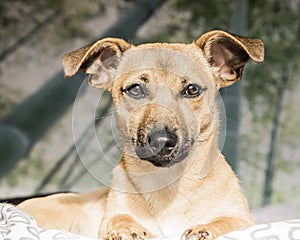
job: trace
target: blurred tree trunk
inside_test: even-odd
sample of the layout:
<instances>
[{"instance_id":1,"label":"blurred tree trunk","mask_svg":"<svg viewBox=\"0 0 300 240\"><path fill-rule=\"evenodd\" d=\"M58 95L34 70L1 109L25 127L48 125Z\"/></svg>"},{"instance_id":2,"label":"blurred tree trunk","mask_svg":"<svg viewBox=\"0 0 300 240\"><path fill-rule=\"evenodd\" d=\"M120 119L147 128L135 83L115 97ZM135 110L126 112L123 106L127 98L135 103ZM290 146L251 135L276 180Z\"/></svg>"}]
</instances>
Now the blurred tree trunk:
<instances>
[{"instance_id":1,"label":"blurred tree trunk","mask_svg":"<svg viewBox=\"0 0 300 240\"><path fill-rule=\"evenodd\" d=\"M0 157L1 155L0 179L4 176L17 164L19 160L27 154L31 148L45 133L65 112L74 101L78 90L84 78L83 74L78 74L71 80L66 80L61 70L47 83L39 90L0 121ZM119 37L127 39L133 38L138 28L150 18L153 12L163 4L166 0L146 0L142 1L138 1L132 9L127 11L126 15L122 17L107 31L98 38L108 37Z\"/></svg>"},{"instance_id":2,"label":"blurred tree trunk","mask_svg":"<svg viewBox=\"0 0 300 240\"><path fill-rule=\"evenodd\" d=\"M38 193L42 191L56 175L59 171L64 165L72 154L76 154L77 148L86 148L89 143L90 140L93 136L94 132L91 132L92 127L93 126L98 127L102 122L103 118L98 118L94 122L90 123L86 129L84 130L79 139L76 143L74 142L73 144L66 152L57 162L54 166L43 179L36 189L35 188L35 193ZM63 182L72 175L73 170L71 165L67 171L66 175L63 177L60 184L62 185ZM101 111L101 115L106 115L111 107L111 102L108 102ZM74 160L74 164L71 164L75 166L75 162L78 162L78 157L77 154Z\"/></svg>"},{"instance_id":3,"label":"blurred tree trunk","mask_svg":"<svg viewBox=\"0 0 300 240\"><path fill-rule=\"evenodd\" d=\"M293 68L295 64L297 53L298 53L297 48L293 47L299 42L300 34L300 25L295 33L295 37L291 43L288 49L287 48L285 59L281 77L277 89L277 99L275 103L274 109L274 113L271 130L270 137L270 145L267 157L266 163L264 185L263 189L262 202L262 206L266 206L266 205L270 204L273 190L272 189L273 180L274 176L274 158L276 150L276 146L278 137L278 133L280 126L280 118L282 111L282 107L284 99L284 94L287 88L289 79L291 76Z\"/></svg>"},{"instance_id":4,"label":"blurred tree trunk","mask_svg":"<svg viewBox=\"0 0 300 240\"><path fill-rule=\"evenodd\" d=\"M283 70L280 82L278 85L277 94L277 99L275 103L275 109L274 114L271 131L270 141L270 145L269 150L267 156L267 161L265 173L264 187L263 190L262 205L264 206L270 204L270 202L272 194L272 187L274 172L274 157L278 135L278 131L280 126L280 119L284 97L284 93L286 89L288 80L289 78L289 74L291 67L290 68L291 64L289 60Z\"/></svg>"},{"instance_id":5,"label":"blurred tree trunk","mask_svg":"<svg viewBox=\"0 0 300 240\"><path fill-rule=\"evenodd\" d=\"M56 11L49 16L43 21L39 23L30 31L22 37L15 42L9 46L4 50L0 53L0 62L4 61L7 57L34 37L45 27L51 23L61 14L61 11Z\"/></svg>"},{"instance_id":6,"label":"blurred tree trunk","mask_svg":"<svg viewBox=\"0 0 300 240\"><path fill-rule=\"evenodd\" d=\"M237 171L238 161L239 137L240 113L240 109L241 93L242 91L241 86L242 82L238 82L227 88L221 89L221 92L223 99L226 111L227 127L225 144L222 153L225 155L226 159L233 169L235 171ZM232 19L232 25L231 32L235 34L242 35L246 35L248 12L248 0L236 0L235 7Z\"/></svg>"}]
</instances>

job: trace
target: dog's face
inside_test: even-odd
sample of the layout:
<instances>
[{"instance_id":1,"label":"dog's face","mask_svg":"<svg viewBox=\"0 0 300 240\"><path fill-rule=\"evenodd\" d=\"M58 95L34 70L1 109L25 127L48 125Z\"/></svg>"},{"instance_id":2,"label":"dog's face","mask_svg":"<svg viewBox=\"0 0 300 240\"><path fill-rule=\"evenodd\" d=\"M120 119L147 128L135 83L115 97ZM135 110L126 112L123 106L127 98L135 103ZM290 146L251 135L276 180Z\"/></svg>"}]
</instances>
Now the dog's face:
<instances>
[{"instance_id":1,"label":"dog's face","mask_svg":"<svg viewBox=\"0 0 300 240\"><path fill-rule=\"evenodd\" d=\"M166 44L147 44L137 47L133 47L124 53L122 59L116 72L110 89L114 102L118 123L123 141L124 149L127 154L138 156L141 160L146 160L158 167L167 167L184 160L193 146L205 138L212 129L211 118L217 115L214 98L217 90L213 77L203 57L194 45Z\"/></svg>"},{"instance_id":2,"label":"dog's face","mask_svg":"<svg viewBox=\"0 0 300 240\"><path fill-rule=\"evenodd\" d=\"M123 143L125 154L150 162L157 167L168 167L180 162L196 149L200 150L197 154L202 154L199 146L206 142L217 142L218 122L218 113L215 98L219 88L227 86L241 79L243 67L250 58L258 62L263 61L263 45L261 40L238 37L222 31L212 31L203 35L191 44L146 44L134 46L120 39L109 38L101 40L92 45L88 46L66 55L63 62L66 76L73 76L80 68L88 74L88 83L93 86L106 89L111 92L116 112L117 120Z\"/></svg>"}]
</instances>

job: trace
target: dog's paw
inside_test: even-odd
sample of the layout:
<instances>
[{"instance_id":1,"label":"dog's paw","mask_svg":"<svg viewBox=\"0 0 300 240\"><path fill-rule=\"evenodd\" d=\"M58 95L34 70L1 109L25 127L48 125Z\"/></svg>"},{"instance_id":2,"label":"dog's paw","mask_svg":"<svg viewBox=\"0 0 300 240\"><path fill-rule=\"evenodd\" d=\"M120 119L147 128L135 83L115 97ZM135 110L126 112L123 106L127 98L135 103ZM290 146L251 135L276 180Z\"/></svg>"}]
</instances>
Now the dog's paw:
<instances>
[{"instance_id":1,"label":"dog's paw","mask_svg":"<svg viewBox=\"0 0 300 240\"><path fill-rule=\"evenodd\" d=\"M107 240L144 240L148 238L149 238L150 234L147 231L138 229L139 228L133 228L127 227L129 228L116 228L111 230L105 235L104 239Z\"/></svg>"},{"instance_id":2,"label":"dog's paw","mask_svg":"<svg viewBox=\"0 0 300 240\"><path fill-rule=\"evenodd\" d=\"M194 227L185 231L181 238L183 240L211 240L215 239L215 238L211 232L204 228Z\"/></svg>"}]
</instances>

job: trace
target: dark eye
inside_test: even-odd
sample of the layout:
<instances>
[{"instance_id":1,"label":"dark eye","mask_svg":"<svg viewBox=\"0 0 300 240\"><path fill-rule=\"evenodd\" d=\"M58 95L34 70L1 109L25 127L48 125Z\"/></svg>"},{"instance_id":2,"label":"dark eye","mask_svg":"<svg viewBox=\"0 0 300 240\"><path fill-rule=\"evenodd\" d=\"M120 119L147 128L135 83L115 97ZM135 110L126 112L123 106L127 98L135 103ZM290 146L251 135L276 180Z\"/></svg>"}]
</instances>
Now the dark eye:
<instances>
[{"instance_id":1,"label":"dark eye","mask_svg":"<svg viewBox=\"0 0 300 240\"><path fill-rule=\"evenodd\" d=\"M182 95L187 98L193 98L199 96L205 89L200 86L196 84L188 84L190 85L186 86L182 92Z\"/></svg>"},{"instance_id":2,"label":"dark eye","mask_svg":"<svg viewBox=\"0 0 300 240\"><path fill-rule=\"evenodd\" d=\"M136 99L140 99L145 97L146 95L146 88L145 90L144 86L138 84L134 84L129 86L125 89L125 93L129 96Z\"/></svg>"}]
</instances>

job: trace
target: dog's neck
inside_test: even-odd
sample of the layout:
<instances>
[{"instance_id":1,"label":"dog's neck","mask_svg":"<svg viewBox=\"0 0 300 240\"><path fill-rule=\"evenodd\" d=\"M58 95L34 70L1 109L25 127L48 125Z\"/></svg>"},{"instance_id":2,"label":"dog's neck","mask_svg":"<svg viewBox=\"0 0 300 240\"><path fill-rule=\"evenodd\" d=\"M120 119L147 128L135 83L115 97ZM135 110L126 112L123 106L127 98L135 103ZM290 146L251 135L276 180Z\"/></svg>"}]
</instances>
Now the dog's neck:
<instances>
[{"instance_id":1,"label":"dog's neck","mask_svg":"<svg viewBox=\"0 0 300 240\"><path fill-rule=\"evenodd\" d=\"M166 205L170 203L175 196L171 195L177 193L176 189L183 185L185 181L189 181L189 185L201 181L211 172L221 155L217 147L217 137L210 136L205 143L200 143L192 149L187 159L170 167L160 168L153 166L151 163L132 156L123 155L120 162L114 171L113 176L113 186L117 186L120 191L143 195L146 202L150 201L152 205L157 201L159 201L159 206L164 206L163 201Z\"/></svg>"}]
</instances>

